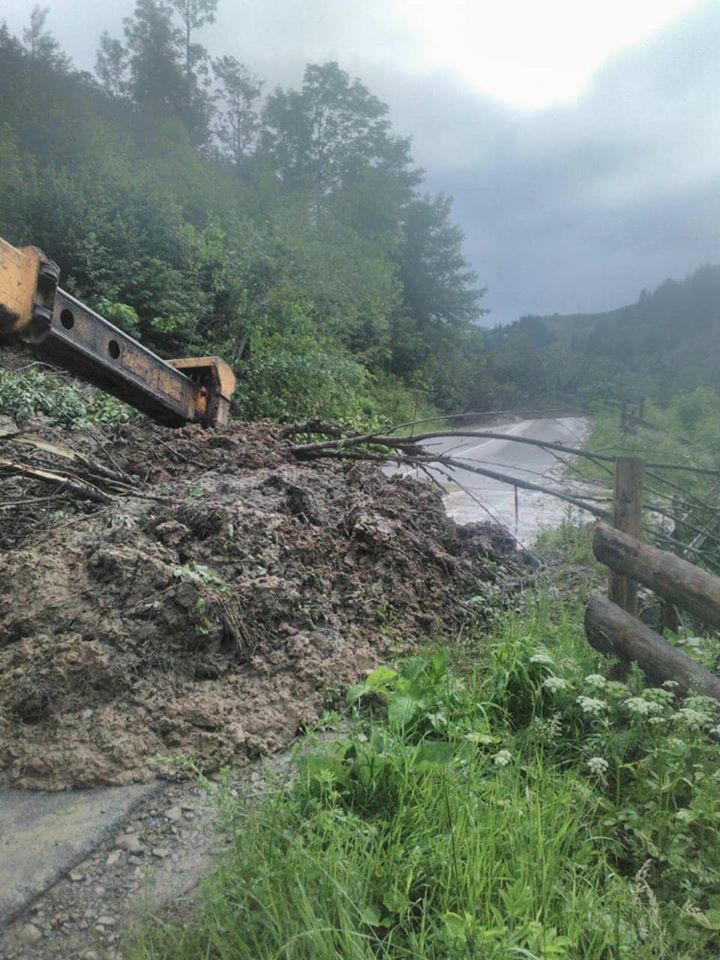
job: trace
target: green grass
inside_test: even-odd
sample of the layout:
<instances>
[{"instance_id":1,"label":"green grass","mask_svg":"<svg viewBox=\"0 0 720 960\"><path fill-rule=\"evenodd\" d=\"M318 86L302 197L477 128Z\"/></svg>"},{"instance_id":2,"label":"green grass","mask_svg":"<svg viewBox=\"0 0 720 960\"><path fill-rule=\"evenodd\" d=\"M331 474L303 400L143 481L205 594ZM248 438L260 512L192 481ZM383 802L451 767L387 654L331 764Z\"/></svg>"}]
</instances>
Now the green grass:
<instances>
[{"instance_id":1,"label":"green grass","mask_svg":"<svg viewBox=\"0 0 720 960\"><path fill-rule=\"evenodd\" d=\"M583 637L579 605L546 590L526 598L520 610L498 614L488 631L467 642L455 664L443 650L378 670L348 694L350 715L332 739L321 740L298 756L298 776L293 785L273 789L263 798L237 799L223 792L226 825L234 840L233 850L205 884L194 916L180 924L159 923L144 927L128 950L133 960L271 960L422 958L429 960L547 958L594 960L720 957L720 841L717 834L717 748L707 735L718 719L704 700L675 704L670 689L646 690L637 675L626 685L605 679L602 665Z\"/></svg>"},{"instance_id":2,"label":"green grass","mask_svg":"<svg viewBox=\"0 0 720 960\"><path fill-rule=\"evenodd\" d=\"M717 510L720 494L720 401L716 393L700 387L691 394L677 395L666 408L647 402L645 412L646 425L636 425L632 432L621 432L619 409L600 409L591 416L592 431L586 447L589 451L616 456L639 456L645 461L644 486L643 537L666 549L677 549L677 541L687 545L687 559L715 572L720 572L720 533ZM594 462L577 459L572 468L573 474L605 488L606 496L611 498L614 481L614 464L606 462ZM662 464L673 465L712 471L708 473L694 472L690 469L670 469Z\"/></svg>"},{"instance_id":3,"label":"green grass","mask_svg":"<svg viewBox=\"0 0 720 960\"><path fill-rule=\"evenodd\" d=\"M688 466L716 469L720 468L720 399L716 393L706 388L698 388L694 393L675 396L668 406L662 407L647 401L644 419L655 427L637 426L634 433L621 433L619 408L600 407L591 414L592 433L585 447L591 451L615 455L640 456L648 462L680 464ZM684 472L658 469L653 472L681 487L684 491L701 495L718 479ZM579 463L580 468L594 478L607 480L607 473L595 466ZM654 478L649 478L651 483L657 484Z\"/></svg>"}]
</instances>

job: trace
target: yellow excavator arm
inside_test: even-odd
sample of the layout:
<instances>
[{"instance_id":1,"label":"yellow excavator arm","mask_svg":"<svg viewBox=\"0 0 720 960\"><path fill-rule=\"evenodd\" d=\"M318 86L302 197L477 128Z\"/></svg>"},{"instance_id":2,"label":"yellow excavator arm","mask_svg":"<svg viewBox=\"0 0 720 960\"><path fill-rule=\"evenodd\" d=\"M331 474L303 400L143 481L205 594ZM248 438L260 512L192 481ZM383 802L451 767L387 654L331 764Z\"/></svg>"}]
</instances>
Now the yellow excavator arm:
<instances>
[{"instance_id":1,"label":"yellow excavator arm","mask_svg":"<svg viewBox=\"0 0 720 960\"><path fill-rule=\"evenodd\" d=\"M58 265L35 247L15 248L0 238L0 345L18 340L31 345L43 359L60 365L147 414L159 422L173 427L195 422L208 426L221 426L227 423L236 378L229 365L217 357L188 358L168 361L162 359L97 313L58 287L59 271Z\"/></svg>"}]
</instances>

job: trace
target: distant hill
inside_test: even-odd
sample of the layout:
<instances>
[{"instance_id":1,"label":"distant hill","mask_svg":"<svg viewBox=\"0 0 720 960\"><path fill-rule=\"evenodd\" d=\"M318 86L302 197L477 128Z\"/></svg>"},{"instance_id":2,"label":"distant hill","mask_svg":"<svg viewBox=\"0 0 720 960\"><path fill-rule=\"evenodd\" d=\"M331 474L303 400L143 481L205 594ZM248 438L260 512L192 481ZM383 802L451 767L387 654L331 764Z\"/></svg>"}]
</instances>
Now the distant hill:
<instances>
[{"instance_id":1,"label":"distant hill","mask_svg":"<svg viewBox=\"0 0 720 960\"><path fill-rule=\"evenodd\" d=\"M603 313L524 317L509 327L496 329L491 335L492 355L489 366L510 393L509 376L518 390L528 399L544 398L558 400L574 395L580 398L602 391L615 396L649 395L662 402L677 392L691 391L701 385L720 390L720 265L705 265L682 281L667 280L651 293L644 291L636 303Z\"/></svg>"}]
</instances>

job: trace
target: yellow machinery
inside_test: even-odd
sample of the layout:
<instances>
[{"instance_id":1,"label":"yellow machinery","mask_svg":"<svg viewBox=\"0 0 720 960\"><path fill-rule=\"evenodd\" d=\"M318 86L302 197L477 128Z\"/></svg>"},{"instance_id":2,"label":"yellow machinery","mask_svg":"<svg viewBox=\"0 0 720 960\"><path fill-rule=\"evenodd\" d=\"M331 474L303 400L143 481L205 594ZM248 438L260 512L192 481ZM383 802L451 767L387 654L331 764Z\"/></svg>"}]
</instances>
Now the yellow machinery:
<instances>
[{"instance_id":1,"label":"yellow machinery","mask_svg":"<svg viewBox=\"0 0 720 960\"><path fill-rule=\"evenodd\" d=\"M18 340L32 345L43 359L62 366L166 425L175 426L196 422L209 426L222 426L228 422L230 401L235 385L235 377L229 365L217 357L190 358L165 361L101 316L58 287L59 267L35 247L17 249L0 239L0 343Z\"/></svg>"}]
</instances>

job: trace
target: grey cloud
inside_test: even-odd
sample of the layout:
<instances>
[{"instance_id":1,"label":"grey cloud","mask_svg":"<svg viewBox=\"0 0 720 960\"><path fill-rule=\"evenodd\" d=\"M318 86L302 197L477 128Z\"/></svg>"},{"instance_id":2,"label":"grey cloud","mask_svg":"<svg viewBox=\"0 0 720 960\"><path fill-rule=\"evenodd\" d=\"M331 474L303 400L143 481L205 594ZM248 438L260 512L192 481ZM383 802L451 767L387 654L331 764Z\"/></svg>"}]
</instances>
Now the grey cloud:
<instances>
[{"instance_id":1,"label":"grey cloud","mask_svg":"<svg viewBox=\"0 0 720 960\"><path fill-rule=\"evenodd\" d=\"M635 299L642 287L654 287L668 276L681 277L706 261L720 261L720 115L717 108L720 68L716 52L720 38L720 4L707 3L642 46L624 52L604 67L580 102L532 114L504 111L437 78L431 102L445 101L447 109L429 125L418 108L414 114L415 153L426 166L431 186L454 195L456 215L467 233L467 252L488 288L489 323L509 321L522 314L605 310ZM395 113L400 123L402 98L395 94Z\"/></svg>"}]
</instances>

